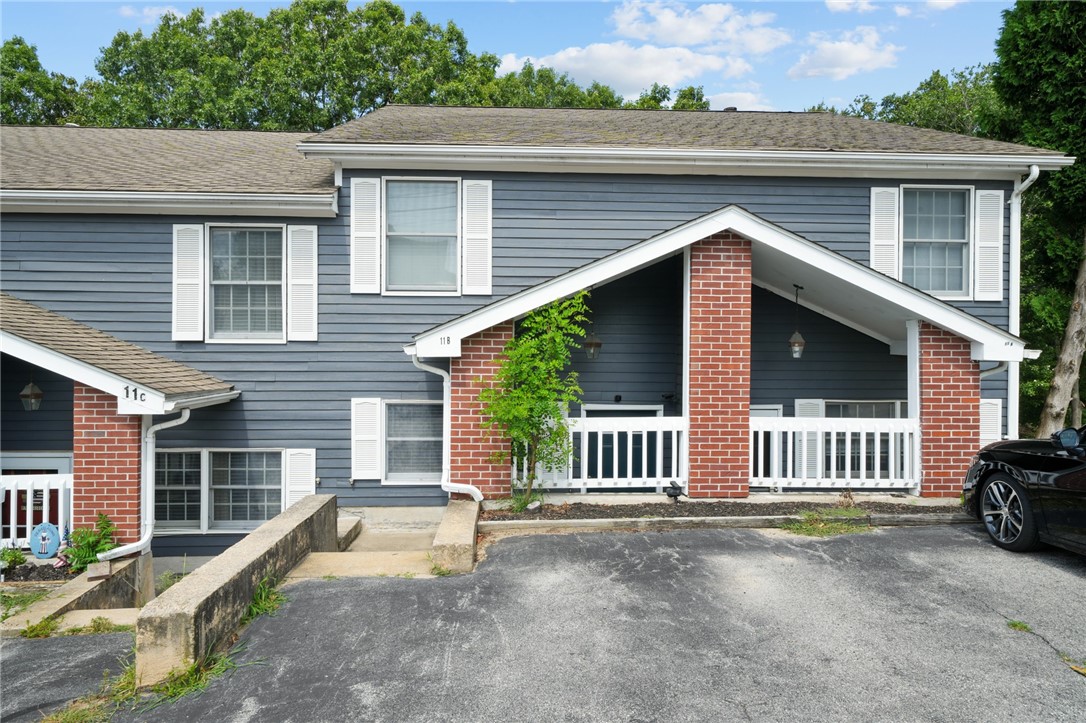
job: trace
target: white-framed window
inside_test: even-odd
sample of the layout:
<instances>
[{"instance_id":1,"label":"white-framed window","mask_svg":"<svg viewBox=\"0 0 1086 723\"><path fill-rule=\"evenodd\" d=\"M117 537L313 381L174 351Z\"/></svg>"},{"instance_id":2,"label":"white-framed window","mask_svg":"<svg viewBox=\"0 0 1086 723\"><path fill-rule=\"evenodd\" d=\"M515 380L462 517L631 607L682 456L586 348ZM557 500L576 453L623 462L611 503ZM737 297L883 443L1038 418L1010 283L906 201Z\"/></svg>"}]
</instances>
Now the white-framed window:
<instances>
[{"instance_id":1,"label":"white-framed window","mask_svg":"<svg viewBox=\"0 0 1086 723\"><path fill-rule=\"evenodd\" d=\"M876 401L858 400L824 400L824 416L828 418L906 418L908 414L908 405L906 400L880 400Z\"/></svg>"},{"instance_id":2,"label":"white-framed window","mask_svg":"<svg viewBox=\"0 0 1086 723\"><path fill-rule=\"evenodd\" d=\"M275 516L302 497L315 492L315 449L171 449L155 451L155 508L156 530L160 532L184 532L249 531Z\"/></svg>"},{"instance_id":3,"label":"white-framed window","mask_svg":"<svg viewBox=\"0 0 1086 723\"><path fill-rule=\"evenodd\" d=\"M492 200L491 181L441 177L383 177L379 178L353 178L350 183L351 233L351 292L393 295L490 295L492 290Z\"/></svg>"},{"instance_id":4,"label":"white-framed window","mask_svg":"<svg viewBox=\"0 0 1086 723\"><path fill-rule=\"evenodd\" d=\"M442 402L419 400L397 400L374 398L356 398L351 400L352 479L378 480L387 485L439 484L442 475L444 434Z\"/></svg>"},{"instance_id":5,"label":"white-framed window","mask_svg":"<svg viewBox=\"0 0 1086 723\"><path fill-rule=\"evenodd\" d=\"M317 227L274 224L205 223L201 224L176 224L173 228L173 339L179 341L205 341L211 343L281 343L287 341L315 341L317 337Z\"/></svg>"},{"instance_id":6,"label":"white-framed window","mask_svg":"<svg viewBox=\"0 0 1086 723\"><path fill-rule=\"evenodd\" d=\"M897 187L871 189L871 212L870 255L872 268L939 298L984 301L1003 301L1004 255L1003 190L978 190L971 186L905 185Z\"/></svg>"}]
</instances>

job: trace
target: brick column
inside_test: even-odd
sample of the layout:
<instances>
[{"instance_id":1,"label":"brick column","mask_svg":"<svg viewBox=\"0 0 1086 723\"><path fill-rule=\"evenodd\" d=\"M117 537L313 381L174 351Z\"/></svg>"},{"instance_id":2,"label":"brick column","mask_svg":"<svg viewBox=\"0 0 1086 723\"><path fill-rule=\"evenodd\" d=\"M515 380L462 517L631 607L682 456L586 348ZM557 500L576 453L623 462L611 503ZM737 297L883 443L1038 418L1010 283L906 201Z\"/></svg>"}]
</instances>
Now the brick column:
<instances>
[{"instance_id":1,"label":"brick column","mask_svg":"<svg viewBox=\"0 0 1086 723\"><path fill-rule=\"evenodd\" d=\"M508 496L510 489L510 468L508 458L495 464L491 455L507 450L507 446L501 438L484 429L480 412L482 405L478 400L478 395L494 376L497 370L495 363L513 333L513 322L505 322L463 340L460 357L451 359L451 449L450 472L452 482L474 485L488 498Z\"/></svg>"},{"instance_id":2,"label":"brick column","mask_svg":"<svg viewBox=\"0 0 1086 723\"><path fill-rule=\"evenodd\" d=\"M120 544L139 540L141 456L141 417L137 415L118 415L116 411L117 397L79 383L73 383L73 465L74 481L72 527L93 527L100 511L107 514L118 529L114 539Z\"/></svg>"},{"instance_id":3,"label":"brick column","mask_svg":"<svg viewBox=\"0 0 1086 723\"><path fill-rule=\"evenodd\" d=\"M749 240L726 232L709 237L692 245L690 265L690 303L689 398L685 401L689 422L689 494L693 497L744 497L748 495L751 304L751 246Z\"/></svg>"},{"instance_id":4,"label":"brick column","mask_svg":"<svg viewBox=\"0 0 1086 723\"><path fill-rule=\"evenodd\" d=\"M971 359L970 343L965 339L921 321L920 330L921 463L923 470L921 495L927 497L955 497L959 495L972 455L979 449L980 427L979 407L980 395L979 365Z\"/></svg>"}]
</instances>

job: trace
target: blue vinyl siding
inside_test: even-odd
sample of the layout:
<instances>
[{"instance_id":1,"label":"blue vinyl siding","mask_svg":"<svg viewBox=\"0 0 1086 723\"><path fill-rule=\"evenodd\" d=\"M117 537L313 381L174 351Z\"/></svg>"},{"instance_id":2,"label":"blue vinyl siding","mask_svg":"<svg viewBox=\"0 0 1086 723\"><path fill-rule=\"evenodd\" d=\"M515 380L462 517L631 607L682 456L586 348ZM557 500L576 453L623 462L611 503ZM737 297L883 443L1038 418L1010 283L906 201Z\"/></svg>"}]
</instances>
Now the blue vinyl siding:
<instances>
[{"instance_id":1,"label":"blue vinyl siding","mask_svg":"<svg viewBox=\"0 0 1086 723\"><path fill-rule=\"evenodd\" d=\"M194 410L189 424L160 434L159 447L270 448L316 448L320 491L337 494L342 505L396 504L443 504L447 497L438 487L381 487L374 479L350 485L350 398L441 400L441 379L413 367L401 348L416 334L507 295L634 244L732 203L865 264L868 260L870 187L899 185L897 180L815 179L549 174L460 174L464 178L493 179L494 295L453 298L349 294L350 177L382 175L351 171L345 176L338 219L5 214L0 220L0 283L6 291L236 384L243 396L223 406ZM195 222L317 224L319 228L319 341L278 344L212 344L171 341L172 224ZM594 300L601 315L599 333L605 344L601 359L592 366L578 362L588 401L611 401L616 393L629 403L657 403L681 382L681 299L677 261L666 262L598 288ZM903 387L904 361L871 346L880 344L825 319L802 329L810 347L800 365L819 372L817 383L806 373L781 381L798 368L767 356L790 335L792 314L785 300L756 292L753 403L790 402L796 397L878 395ZM959 306L997 325L1006 326L1006 303L963 303ZM977 183L977 188L1010 188L1009 184ZM620 361L627 354L641 355L636 364ZM420 176L456 175L419 171ZM853 362L865 365L862 373L852 369Z\"/></svg>"},{"instance_id":2,"label":"blue vinyl siding","mask_svg":"<svg viewBox=\"0 0 1086 723\"><path fill-rule=\"evenodd\" d=\"M71 451L73 442L73 386L71 380L3 353L0 358L0 451L8 452L17 451ZM19 395L21 391L31 380L43 392L42 404L38 410L31 412L24 411Z\"/></svg>"}]
</instances>

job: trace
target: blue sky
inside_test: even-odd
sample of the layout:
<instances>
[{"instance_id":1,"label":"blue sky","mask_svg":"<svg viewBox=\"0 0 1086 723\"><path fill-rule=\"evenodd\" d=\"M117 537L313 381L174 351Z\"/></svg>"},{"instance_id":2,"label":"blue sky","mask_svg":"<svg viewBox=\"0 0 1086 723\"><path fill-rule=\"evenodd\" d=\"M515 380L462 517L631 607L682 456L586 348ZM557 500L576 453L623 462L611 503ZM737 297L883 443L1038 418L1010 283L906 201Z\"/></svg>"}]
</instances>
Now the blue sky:
<instances>
[{"instance_id":1,"label":"blue sky","mask_svg":"<svg viewBox=\"0 0 1086 723\"><path fill-rule=\"evenodd\" d=\"M517 69L526 59L570 73L582 85L598 79L632 98L654 81L676 87L702 85L714 109L735 105L741 110L801 110L822 101L841 107L863 92L876 98L913 89L934 70L950 71L992 61L1002 13L1012 3L956 0L839 0L709 3L633 0L582 2L547 1L527 2L400 2L409 14L419 10L432 22L453 21L466 32L472 52L490 51L502 58L502 70ZM95 75L94 60L119 30L151 32L163 11L185 13L200 5L210 14L241 5L259 15L290 2L172 2L157 0L153 3L28 0L0 0L0 30L4 39L19 35L37 47L43 66L81 79Z\"/></svg>"}]
</instances>

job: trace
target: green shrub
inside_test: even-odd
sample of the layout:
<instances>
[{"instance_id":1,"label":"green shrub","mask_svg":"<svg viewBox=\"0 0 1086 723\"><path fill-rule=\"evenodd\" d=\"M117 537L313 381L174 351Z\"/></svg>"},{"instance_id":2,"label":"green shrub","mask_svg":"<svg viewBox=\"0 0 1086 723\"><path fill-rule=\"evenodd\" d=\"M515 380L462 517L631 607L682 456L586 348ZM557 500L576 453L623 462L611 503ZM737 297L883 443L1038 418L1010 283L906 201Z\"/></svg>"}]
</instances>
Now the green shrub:
<instances>
[{"instance_id":1,"label":"green shrub","mask_svg":"<svg viewBox=\"0 0 1086 723\"><path fill-rule=\"evenodd\" d=\"M72 530L70 543L63 553L74 573L79 573L85 570L89 564L96 562L99 554L118 546L113 539L116 527L105 513L99 513L97 522L93 528L80 528Z\"/></svg>"},{"instance_id":2,"label":"green shrub","mask_svg":"<svg viewBox=\"0 0 1086 723\"><path fill-rule=\"evenodd\" d=\"M12 569L25 563L27 559L25 555L19 548L13 547L8 547L0 551L0 557L1 567L8 569Z\"/></svg>"}]
</instances>

